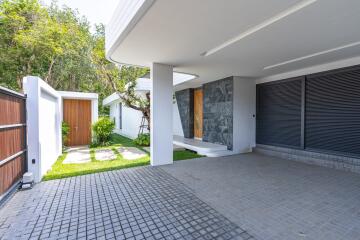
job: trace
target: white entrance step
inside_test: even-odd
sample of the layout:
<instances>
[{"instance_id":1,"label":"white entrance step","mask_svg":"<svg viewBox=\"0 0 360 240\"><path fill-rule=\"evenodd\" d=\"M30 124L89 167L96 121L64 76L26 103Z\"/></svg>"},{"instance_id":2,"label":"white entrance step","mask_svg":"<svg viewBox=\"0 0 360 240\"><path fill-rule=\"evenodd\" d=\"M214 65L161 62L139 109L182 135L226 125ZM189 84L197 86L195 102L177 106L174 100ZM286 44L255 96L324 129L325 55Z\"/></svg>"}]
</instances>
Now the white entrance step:
<instances>
[{"instance_id":1,"label":"white entrance step","mask_svg":"<svg viewBox=\"0 0 360 240\"><path fill-rule=\"evenodd\" d=\"M233 155L235 154L233 151L229 150L221 150L223 151L218 151L210 152L207 154L205 155L208 157L220 157Z\"/></svg>"},{"instance_id":2,"label":"white entrance step","mask_svg":"<svg viewBox=\"0 0 360 240\"><path fill-rule=\"evenodd\" d=\"M231 155L234 153L231 151L227 150L227 146L219 144L217 144L206 142L196 139L190 139L182 137L183 136L174 135L173 138L173 143L186 149L188 149L197 152L198 154L203 155L210 157L217 157L222 156Z\"/></svg>"}]
</instances>

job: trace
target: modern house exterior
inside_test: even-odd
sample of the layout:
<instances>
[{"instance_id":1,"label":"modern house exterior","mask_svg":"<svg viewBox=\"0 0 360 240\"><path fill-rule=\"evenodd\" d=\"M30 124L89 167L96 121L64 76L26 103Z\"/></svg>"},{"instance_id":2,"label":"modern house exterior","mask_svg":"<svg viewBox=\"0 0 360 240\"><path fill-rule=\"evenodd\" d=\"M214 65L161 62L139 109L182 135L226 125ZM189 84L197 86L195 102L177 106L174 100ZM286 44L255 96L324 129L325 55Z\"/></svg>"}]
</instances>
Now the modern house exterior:
<instances>
[{"instance_id":1,"label":"modern house exterior","mask_svg":"<svg viewBox=\"0 0 360 240\"><path fill-rule=\"evenodd\" d=\"M175 92L184 137L189 140L224 145L232 154L256 151L291 159L360 173L360 94L360 32L356 30L360 17L358 13L360 3L355 0L346 1L290 0L272 2L240 1L233 0L224 2L212 0L206 2L206 9L201 1L122 0L106 29L106 51L108 59L117 63L151 67L151 165L172 164L173 114L173 93ZM194 75L196 78L177 84L173 83L173 71Z\"/></svg>"}]
</instances>

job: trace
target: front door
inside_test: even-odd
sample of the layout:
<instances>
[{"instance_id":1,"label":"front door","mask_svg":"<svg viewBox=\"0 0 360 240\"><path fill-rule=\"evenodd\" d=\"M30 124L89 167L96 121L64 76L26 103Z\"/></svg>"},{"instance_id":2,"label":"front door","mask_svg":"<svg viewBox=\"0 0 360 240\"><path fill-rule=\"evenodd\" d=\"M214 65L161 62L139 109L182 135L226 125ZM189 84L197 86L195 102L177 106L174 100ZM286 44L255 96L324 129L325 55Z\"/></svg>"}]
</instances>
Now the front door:
<instances>
[{"instance_id":1,"label":"front door","mask_svg":"<svg viewBox=\"0 0 360 240\"><path fill-rule=\"evenodd\" d=\"M200 139L202 139L203 133L203 93L202 89L195 89L194 92L194 137Z\"/></svg>"},{"instance_id":2,"label":"front door","mask_svg":"<svg viewBox=\"0 0 360 240\"><path fill-rule=\"evenodd\" d=\"M82 100L64 99L63 104L63 116L64 122L70 125L70 130L67 143L68 146L89 145L91 142L91 100Z\"/></svg>"}]
</instances>

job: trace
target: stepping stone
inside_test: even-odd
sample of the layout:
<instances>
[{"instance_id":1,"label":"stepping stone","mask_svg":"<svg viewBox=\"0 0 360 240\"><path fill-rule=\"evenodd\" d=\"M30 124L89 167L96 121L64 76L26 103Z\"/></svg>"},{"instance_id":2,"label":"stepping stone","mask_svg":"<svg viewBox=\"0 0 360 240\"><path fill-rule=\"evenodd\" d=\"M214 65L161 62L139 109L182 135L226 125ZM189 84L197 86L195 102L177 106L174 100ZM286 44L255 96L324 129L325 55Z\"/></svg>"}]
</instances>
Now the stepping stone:
<instances>
[{"instance_id":1,"label":"stepping stone","mask_svg":"<svg viewBox=\"0 0 360 240\"><path fill-rule=\"evenodd\" d=\"M141 158L147 156L147 154L139 149L134 147L120 147L116 150L121 154L124 159L129 160L133 160Z\"/></svg>"},{"instance_id":2,"label":"stepping stone","mask_svg":"<svg viewBox=\"0 0 360 240\"><path fill-rule=\"evenodd\" d=\"M80 164L84 163L91 162L90 151L90 149L86 146L82 147L76 147L67 149L66 152L68 153L65 160L64 159L63 164Z\"/></svg>"},{"instance_id":3,"label":"stepping stone","mask_svg":"<svg viewBox=\"0 0 360 240\"><path fill-rule=\"evenodd\" d=\"M95 150L95 159L101 161L113 160L117 158L117 157L113 150L111 149L97 149L99 150Z\"/></svg>"}]
</instances>

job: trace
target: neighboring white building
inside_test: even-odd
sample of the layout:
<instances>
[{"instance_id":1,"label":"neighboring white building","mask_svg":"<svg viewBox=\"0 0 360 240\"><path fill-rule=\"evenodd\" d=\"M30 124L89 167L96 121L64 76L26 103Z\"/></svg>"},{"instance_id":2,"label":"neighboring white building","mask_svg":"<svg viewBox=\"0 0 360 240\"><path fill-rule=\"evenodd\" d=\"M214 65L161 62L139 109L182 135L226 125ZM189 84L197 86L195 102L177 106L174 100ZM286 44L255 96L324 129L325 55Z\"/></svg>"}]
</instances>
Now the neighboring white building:
<instances>
[{"instance_id":1,"label":"neighboring white building","mask_svg":"<svg viewBox=\"0 0 360 240\"><path fill-rule=\"evenodd\" d=\"M103 106L110 106L110 117L115 123L115 127L114 132L132 139L136 138L138 134L143 116L141 112L125 106L121 101L120 97L119 97L118 93L114 93L103 100ZM135 90L136 94L144 99L146 97L146 93L150 91L151 83L145 78L139 78L136 85ZM144 128L144 133L148 133L147 128Z\"/></svg>"},{"instance_id":2,"label":"neighboring white building","mask_svg":"<svg viewBox=\"0 0 360 240\"><path fill-rule=\"evenodd\" d=\"M115 123L115 127L114 132L116 133L132 139L135 139L138 135L142 120L143 114L139 111L138 111L126 106L122 103L118 93L114 93L109 96L103 100L103 106L110 106L110 117ZM137 84L135 88L135 93L145 99L147 93L151 90L151 80L149 79L149 75L146 75L141 78L137 79ZM173 110L174 118L173 117L174 125L174 134L183 136L179 113L178 112L176 103L174 101L174 106ZM148 128L144 128L142 133L149 133ZM146 119L144 124L147 124Z\"/></svg>"}]
</instances>

